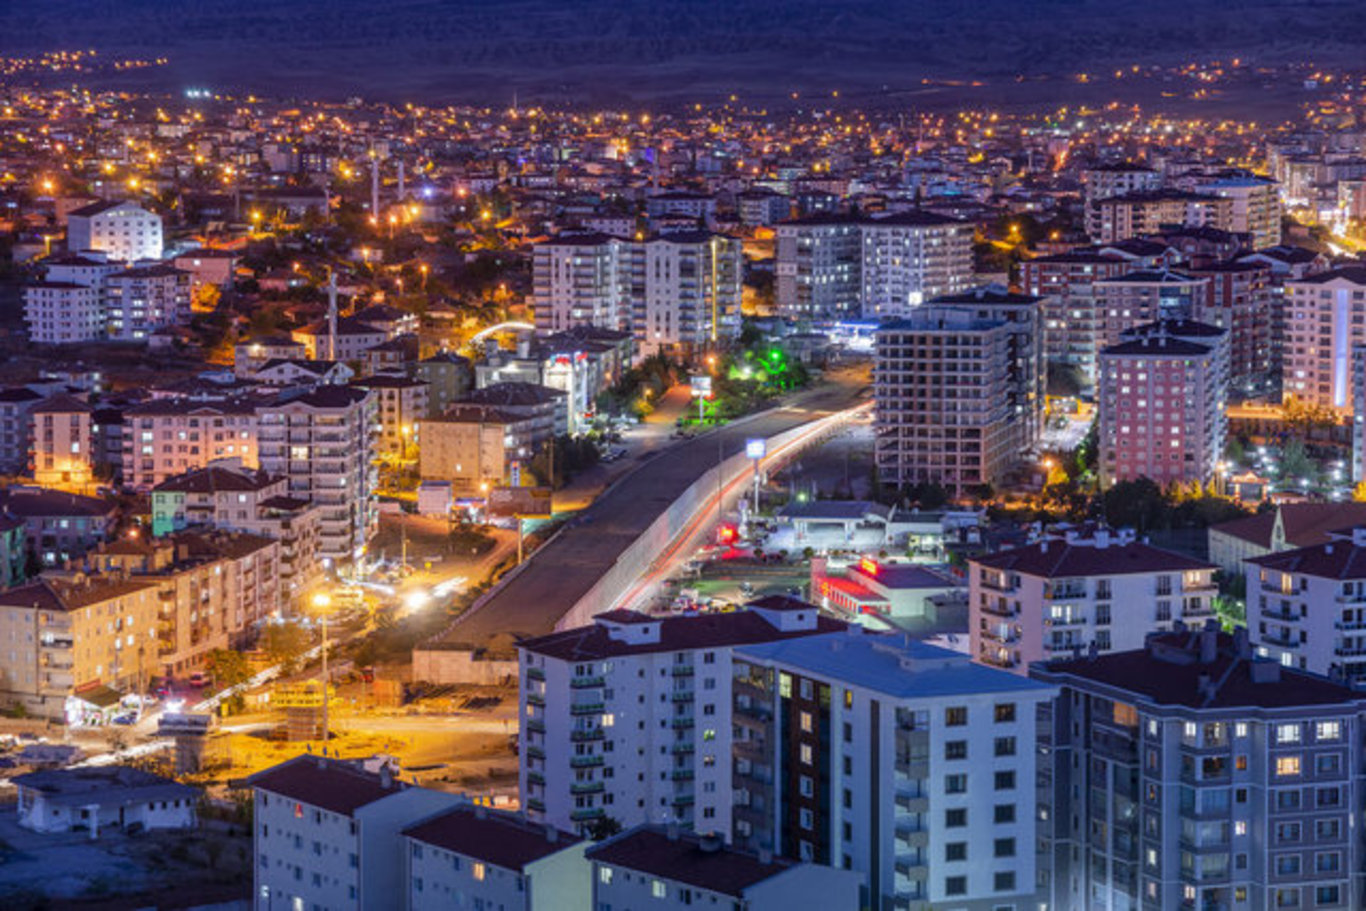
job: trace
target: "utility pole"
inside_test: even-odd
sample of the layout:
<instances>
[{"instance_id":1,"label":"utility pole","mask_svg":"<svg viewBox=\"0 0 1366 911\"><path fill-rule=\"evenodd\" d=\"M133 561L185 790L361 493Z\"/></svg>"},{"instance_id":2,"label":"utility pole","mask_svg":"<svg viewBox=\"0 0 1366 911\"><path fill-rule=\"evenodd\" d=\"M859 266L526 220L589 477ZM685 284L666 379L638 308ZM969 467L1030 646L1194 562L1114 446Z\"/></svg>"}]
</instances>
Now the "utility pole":
<instances>
[{"instance_id":1,"label":"utility pole","mask_svg":"<svg viewBox=\"0 0 1366 911\"><path fill-rule=\"evenodd\" d=\"M329 686L328 657L328 633L327 614L325 611L322 616L322 738L324 746L324 753L330 736L329 725L329 703L328 692Z\"/></svg>"}]
</instances>

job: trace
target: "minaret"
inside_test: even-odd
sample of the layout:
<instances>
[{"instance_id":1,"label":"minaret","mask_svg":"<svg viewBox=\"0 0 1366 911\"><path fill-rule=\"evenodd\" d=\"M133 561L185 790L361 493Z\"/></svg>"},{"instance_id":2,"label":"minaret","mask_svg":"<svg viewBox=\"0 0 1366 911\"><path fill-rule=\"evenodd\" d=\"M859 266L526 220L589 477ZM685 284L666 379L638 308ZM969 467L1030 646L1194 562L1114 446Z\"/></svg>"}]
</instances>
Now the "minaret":
<instances>
[{"instance_id":1,"label":"minaret","mask_svg":"<svg viewBox=\"0 0 1366 911\"><path fill-rule=\"evenodd\" d=\"M328 329L328 360L335 361L337 357L336 347L338 314L337 309L337 288L335 278L335 272L330 272L328 288L328 311L327 315Z\"/></svg>"},{"instance_id":2,"label":"minaret","mask_svg":"<svg viewBox=\"0 0 1366 911\"><path fill-rule=\"evenodd\" d=\"M371 164L371 215L377 219L379 215L379 170L378 157L372 147L370 152Z\"/></svg>"}]
</instances>

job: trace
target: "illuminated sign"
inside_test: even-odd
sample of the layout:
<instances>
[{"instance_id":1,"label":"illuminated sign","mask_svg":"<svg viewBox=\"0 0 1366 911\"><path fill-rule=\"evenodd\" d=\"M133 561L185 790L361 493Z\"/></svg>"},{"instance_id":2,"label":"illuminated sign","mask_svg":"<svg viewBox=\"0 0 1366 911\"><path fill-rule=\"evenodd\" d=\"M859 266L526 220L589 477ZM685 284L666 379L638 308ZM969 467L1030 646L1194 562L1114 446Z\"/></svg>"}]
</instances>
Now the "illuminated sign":
<instances>
[{"instance_id":1,"label":"illuminated sign","mask_svg":"<svg viewBox=\"0 0 1366 911\"><path fill-rule=\"evenodd\" d=\"M709 398L713 395L712 377L708 375L697 375L690 377L690 384L693 397Z\"/></svg>"},{"instance_id":2,"label":"illuminated sign","mask_svg":"<svg viewBox=\"0 0 1366 911\"><path fill-rule=\"evenodd\" d=\"M746 447L745 451L748 458L757 460L765 457L766 453L766 441L763 439L751 439L746 442Z\"/></svg>"},{"instance_id":3,"label":"illuminated sign","mask_svg":"<svg viewBox=\"0 0 1366 911\"><path fill-rule=\"evenodd\" d=\"M879 565L871 558L865 557L861 559L859 566L862 571L870 575L876 576L879 571Z\"/></svg>"}]
</instances>

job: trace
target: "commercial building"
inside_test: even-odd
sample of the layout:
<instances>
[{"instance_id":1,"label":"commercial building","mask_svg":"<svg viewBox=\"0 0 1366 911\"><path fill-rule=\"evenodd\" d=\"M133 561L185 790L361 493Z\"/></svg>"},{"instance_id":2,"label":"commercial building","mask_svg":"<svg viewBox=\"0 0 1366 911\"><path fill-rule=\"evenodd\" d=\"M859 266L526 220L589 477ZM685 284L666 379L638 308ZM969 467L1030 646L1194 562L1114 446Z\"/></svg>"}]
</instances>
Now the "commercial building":
<instances>
[{"instance_id":1,"label":"commercial building","mask_svg":"<svg viewBox=\"0 0 1366 911\"><path fill-rule=\"evenodd\" d=\"M790 911L797 908L818 908L833 911L856 911L860 906L860 877L858 873L773 856L771 852L753 853L727 847L719 836L699 836L679 831L678 827L640 826L591 847L586 854L591 863L592 909L651 909L675 911L696 907L742 908L748 911Z\"/></svg>"},{"instance_id":2,"label":"commercial building","mask_svg":"<svg viewBox=\"0 0 1366 911\"><path fill-rule=\"evenodd\" d=\"M1101 350L1098 360L1098 466L1102 486L1145 477L1161 485L1196 482L1202 485L1214 480L1227 439L1228 332L1202 323L1169 320L1128 329L1125 340Z\"/></svg>"},{"instance_id":3,"label":"commercial building","mask_svg":"<svg viewBox=\"0 0 1366 911\"><path fill-rule=\"evenodd\" d=\"M855 623L866 619L899 621L910 620L936 621L940 607L953 602L961 603L963 591L959 582L930 568L910 563L886 561L864 556L837 571L828 558L819 557L812 560L811 577L812 600L828 610L849 615Z\"/></svg>"},{"instance_id":4,"label":"commercial building","mask_svg":"<svg viewBox=\"0 0 1366 911\"><path fill-rule=\"evenodd\" d=\"M1363 885L1362 742L1366 699L1343 684L1254 657L1243 629L1228 637L1213 623L1202 629L1177 629L1150 637L1143 647L1107 655L1076 657L1034 666L1031 676L1062 691L1040 726L1040 796L1041 900L1051 908L1167 909L1360 908L1366 901Z\"/></svg>"},{"instance_id":5,"label":"commercial building","mask_svg":"<svg viewBox=\"0 0 1366 911\"><path fill-rule=\"evenodd\" d=\"M953 496L999 480L1010 465L1022 455L1011 421L1011 324L996 318L980 318L962 309L933 307L908 318L883 325L876 331L874 379L876 465L882 481L899 486L928 482L942 484Z\"/></svg>"},{"instance_id":6,"label":"commercial building","mask_svg":"<svg viewBox=\"0 0 1366 911\"><path fill-rule=\"evenodd\" d=\"M1032 907L1035 893L1036 795L1035 717L1057 690L1020 676L972 663L965 655L901 637L851 631L845 634L751 645L736 649L734 681L734 842L738 846L862 873L868 878L860 906L898 909Z\"/></svg>"},{"instance_id":7,"label":"commercial building","mask_svg":"<svg viewBox=\"0 0 1366 911\"><path fill-rule=\"evenodd\" d=\"M161 218L133 201L99 201L68 213L67 230L67 248L70 253L82 254L88 251L100 251L112 259L133 263L143 260L159 260L163 254L163 230Z\"/></svg>"},{"instance_id":8,"label":"commercial building","mask_svg":"<svg viewBox=\"0 0 1366 911\"><path fill-rule=\"evenodd\" d=\"M1214 565L1133 540L1132 534L1117 534L1099 528L1088 536L1070 531L1063 538L1048 537L1029 545L969 560L969 620L970 654L978 661L1024 673L1029 663L1094 647L1100 653L1138 648L1149 631L1169 628L1177 619L1196 624L1213 615L1213 600L1218 590L1213 580Z\"/></svg>"},{"instance_id":9,"label":"commercial building","mask_svg":"<svg viewBox=\"0 0 1366 911\"><path fill-rule=\"evenodd\" d=\"M727 832L732 800L729 761L732 731L730 715L731 654L738 645L839 632L845 625L819 616L816 606L788 598L771 596L733 613L658 618L622 609L597 616L593 624L519 642L521 743L520 788L526 810L534 819L579 832L607 815L627 827L667 819L699 832Z\"/></svg>"}]
</instances>

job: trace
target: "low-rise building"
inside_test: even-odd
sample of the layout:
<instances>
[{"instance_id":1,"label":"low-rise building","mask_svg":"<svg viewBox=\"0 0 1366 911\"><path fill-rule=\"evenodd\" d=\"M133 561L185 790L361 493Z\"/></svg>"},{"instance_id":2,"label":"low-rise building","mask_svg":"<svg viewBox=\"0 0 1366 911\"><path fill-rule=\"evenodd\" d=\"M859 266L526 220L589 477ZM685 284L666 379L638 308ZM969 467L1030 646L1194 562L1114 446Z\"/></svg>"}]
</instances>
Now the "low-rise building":
<instances>
[{"instance_id":1,"label":"low-rise building","mask_svg":"<svg viewBox=\"0 0 1366 911\"><path fill-rule=\"evenodd\" d=\"M109 500L38 487L14 485L0 490L0 511L24 524L24 541L28 557L42 567L58 566L79 557L108 538L113 526L117 506Z\"/></svg>"},{"instance_id":2,"label":"low-rise building","mask_svg":"<svg viewBox=\"0 0 1366 911\"><path fill-rule=\"evenodd\" d=\"M854 911L866 905L860 901L861 874L774 856L769 852L750 852L726 846L722 838L680 832L677 827L640 826L591 847L586 854L592 866L592 907L596 909L652 909L674 911L695 907L742 908L746 911L793 911L798 908L818 908L833 911Z\"/></svg>"},{"instance_id":3,"label":"low-rise building","mask_svg":"<svg viewBox=\"0 0 1366 911\"><path fill-rule=\"evenodd\" d=\"M17 776L11 780L17 791L17 812L19 825L37 832L48 834L87 830L93 840L110 828L121 831L193 829L196 825L200 790L153 773L127 766L100 766L94 767L40 770Z\"/></svg>"},{"instance_id":4,"label":"low-rise building","mask_svg":"<svg viewBox=\"0 0 1366 911\"><path fill-rule=\"evenodd\" d=\"M1047 537L1033 544L969 560L969 631L972 657L985 663L1025 673L1029 663L1094 647L1099 654L1141 647L1147 632L1169 628L1178 620L1196 624L1213 615L1215 565L1135 541L1131 533L1116 534L1099 528L1088 535L1069 531L1063 538Z\"/></svg>"},{"instance_id":5,"label":"low-rise building","mask_svg":"<svg viewBox=\"0 0 1366 911\"><path fill-rule=\"evenodd\" d=\"M519 473L549 440L544 423L536 418L514 414L489 406L456 404L443 417L420 421L419 474L423 481L449 481L456 496L479 496L494 487L511 483L514 473Z\"/></svg>"}]
</instances>

